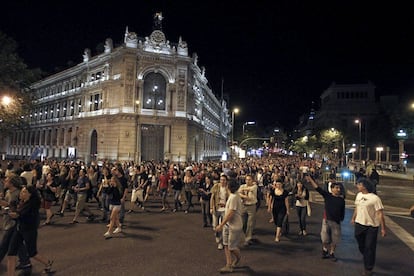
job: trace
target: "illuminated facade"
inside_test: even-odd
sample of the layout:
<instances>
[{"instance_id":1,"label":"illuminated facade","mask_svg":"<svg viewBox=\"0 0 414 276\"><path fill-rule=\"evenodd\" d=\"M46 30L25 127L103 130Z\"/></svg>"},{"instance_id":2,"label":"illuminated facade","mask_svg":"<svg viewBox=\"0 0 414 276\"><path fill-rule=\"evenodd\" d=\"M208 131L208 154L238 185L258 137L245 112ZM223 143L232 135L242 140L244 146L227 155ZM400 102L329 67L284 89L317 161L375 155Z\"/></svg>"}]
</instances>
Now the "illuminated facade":
<instances>
[{"instance_id":1,"label":"illuminated facade","mask_svg":"<svg viewBox=\"0 0 414 276\"><path fill-rule=\"evenodd\" d=\"M181 39L176 43L169 43L162 30L162 17L158 13L154 18L154 29L149 37L141 38L126 28L124 42L120 47L114 48L111 39L106 39L104 52L92 57L89 50L85 50L82 63L34 83L32 87L36 94L35 107L27 118L30 122L30 126L27 130L15 132L8 142L7 154L19 158L42 155L49 158L63 159L102 160L131 160L140 161L151 160L196 161L220 158L223 152L227 151L227 138L231 128L228 109L225 101L216 97L208 86L204 68L198 66L197 55L189 56L186 42Z\"/></svg>"}]
</instances>

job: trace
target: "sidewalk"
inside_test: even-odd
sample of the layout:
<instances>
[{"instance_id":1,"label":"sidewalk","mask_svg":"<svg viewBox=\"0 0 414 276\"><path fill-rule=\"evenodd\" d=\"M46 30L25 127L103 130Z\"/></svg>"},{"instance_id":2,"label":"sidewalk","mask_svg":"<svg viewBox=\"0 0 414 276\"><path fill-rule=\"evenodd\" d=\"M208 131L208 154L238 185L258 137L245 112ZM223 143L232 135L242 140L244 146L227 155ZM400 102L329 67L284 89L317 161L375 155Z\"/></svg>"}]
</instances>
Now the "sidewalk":
<instances>
[{"instance_id":1,"label":"sidewalk","mask_svg":"<svg viewBox=\"0 0 414 276\"><path fill-rule=\"evenodd\" d=\"M377 171L380 176L390 177L398 179L411 180L413 181L413 186L414 184L414 169L410 169L412 168L406 170L408 171L405 173L394 172L388 171L381 171L379 170Z\"/></svg>"}]
</instances>

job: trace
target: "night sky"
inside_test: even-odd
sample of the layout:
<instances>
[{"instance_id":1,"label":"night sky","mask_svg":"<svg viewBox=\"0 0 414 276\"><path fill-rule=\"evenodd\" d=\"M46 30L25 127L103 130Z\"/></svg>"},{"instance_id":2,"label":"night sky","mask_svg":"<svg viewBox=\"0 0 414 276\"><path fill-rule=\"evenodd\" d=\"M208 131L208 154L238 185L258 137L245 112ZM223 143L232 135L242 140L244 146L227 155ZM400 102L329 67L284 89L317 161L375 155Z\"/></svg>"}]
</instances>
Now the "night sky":
<instances>
[{"instance_id":1,"label":"night sky","mask_svg":"<svg viewBox=\"0 0 414 276\"><path fill-rule=\"evenodd\" d=\"M109 4L105 1L59 1L8 1L1 4L0 29L19 44L19 54L30 67L38 67L50 73L67 68L68 64L81 63L84 48L90 48L93 56L97 54L97 47L109 37L113 39L115 46L122 43L126 26L140 37L149 36L152 30L152 15L160 10L164 15L163 30L169 42L177 42L180 35L188 43L190 54L197 52L199 66L205 66L209 85L217 96L221 95L222 80L230 108L237 107L241 110L237 121L259 121L263 126L278 125L290 128L297 124L300 115L309 112L313 101L315 107L319 108L319 96L334 80L338 83L364 83L370 80L377 86L378 95L393 94L408 95L414 88L414 18L410 7L388 3L371 5L360 3L366 1L329 1L325 6L313 1L250 1L246 3L231 0L197 1L166 0L162 1L117 1Z\"/></svg>"}]
</instances>

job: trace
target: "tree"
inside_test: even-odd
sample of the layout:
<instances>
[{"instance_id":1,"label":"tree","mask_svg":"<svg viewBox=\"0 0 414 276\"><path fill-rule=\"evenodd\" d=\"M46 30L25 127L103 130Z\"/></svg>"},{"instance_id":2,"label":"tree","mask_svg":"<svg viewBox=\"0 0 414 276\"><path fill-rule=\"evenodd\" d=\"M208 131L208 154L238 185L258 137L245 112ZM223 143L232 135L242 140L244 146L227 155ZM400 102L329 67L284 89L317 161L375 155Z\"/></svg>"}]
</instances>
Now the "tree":
<instances>
[{"instance_id":1,"label":"tree","mask_svg":"<svg viewBox=\"0 0 414 276\"><path fill-rule=\"evenodd\" d=\"M26 127L26 123L25 117L31 109L33 98L29 87L31 83L40 78L41 73L40 69L30 70L17 53L17 43L5 34L0 31L0 134L5 135L17 127Z\"/></svg>"},{"instance_id":2,"label":"tree","mask_svg":"<svg viewBox=\"0 0 414 276\"><path fill-rule=\"evenodd\" d=\"M340 131L337 130L333 128L329 129L323 130L320 133L321 153L324 154L331 154L334 150L335 149L340 149L342 144L343 136Z\"/></svg>"}]
</instances>

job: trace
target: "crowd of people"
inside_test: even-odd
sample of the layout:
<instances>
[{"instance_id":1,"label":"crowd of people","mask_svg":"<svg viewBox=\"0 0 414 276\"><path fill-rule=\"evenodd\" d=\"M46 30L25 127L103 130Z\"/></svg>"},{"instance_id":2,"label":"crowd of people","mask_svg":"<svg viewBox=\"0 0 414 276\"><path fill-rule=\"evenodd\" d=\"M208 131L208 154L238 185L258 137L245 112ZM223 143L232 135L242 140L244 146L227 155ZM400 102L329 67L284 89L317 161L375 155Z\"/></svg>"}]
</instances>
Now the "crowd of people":
<instances>
[{"instance_id":1,"label":"crowd of people","mask_svg":"<svg viewBox=\"0 0 414 276\"><path fill-rule=\"evenodd\" d=\"M126 213L132 213L146 209L150 200L160 202L160 212L183 212L187 214L193 211L196 201L200 204L201 210L200 226L213 228L218 249L225 251L226 265L219 271L225 273L231 272L239 264L241 257L239 243L247 247L255 243L254 236L257 210L264 203L270 215L270 220L275 226L275 242L280 243L291 210L295 208L298 219L298 235L307 236L306 217L310 215L308 186L315 188L325 199L325 210L321 228L322 257L336 261L335 249L341 237L340 225L344 217L345 206L343 188L333 180L326 187L320 188L314 179L319 179L323 168L329 166L334 174L336 170L336 164L314 159L307 159L291 156L281 156L272 158L251 159L221 162L143 162L139 164L132 162L93 162L86 164L82 162L61 161L52 160L10 163L2 174L2 200L0 204L3 208L5 232L0 248L0 261L8 254L8 270L13 276L17 254L20 262L18 268L31 267L30 258L34 258L45 265L45 271L50 271L53 262L38 254L36 249L37 227L40 223L39 208L45 209L45 219L42 225L47 226L53 223L53 216L64 216L68 209L76 208L70 224L77 224L83 214L87 220L99 220L108 225L103 235L106 240L121 232ZM374 233L381 225L381 232L385 237L385 226L382 214L382 204L378 196L372 196L375 207L367 213L361 205L361 196L358 195L355 202L358 207L353 219L356 224L356 235L362 255L367 255L365 268L367 272L372 271L375 260ZM36 220L35 226L24 233L15 225L27 225L27 208L32 212L31 220ZM374 194L372 183L367 177L357 182L363 184L360 191ZM51 211L52 205L57 205L59 210L56 214ZM98 211L92 211L89 203L95 203ZM380 213L379 217L372 217L376 212ZM371 233L366 238L365 232ZM368 239L370 243L364 246Z\"/></svg>"}]
</instances>

